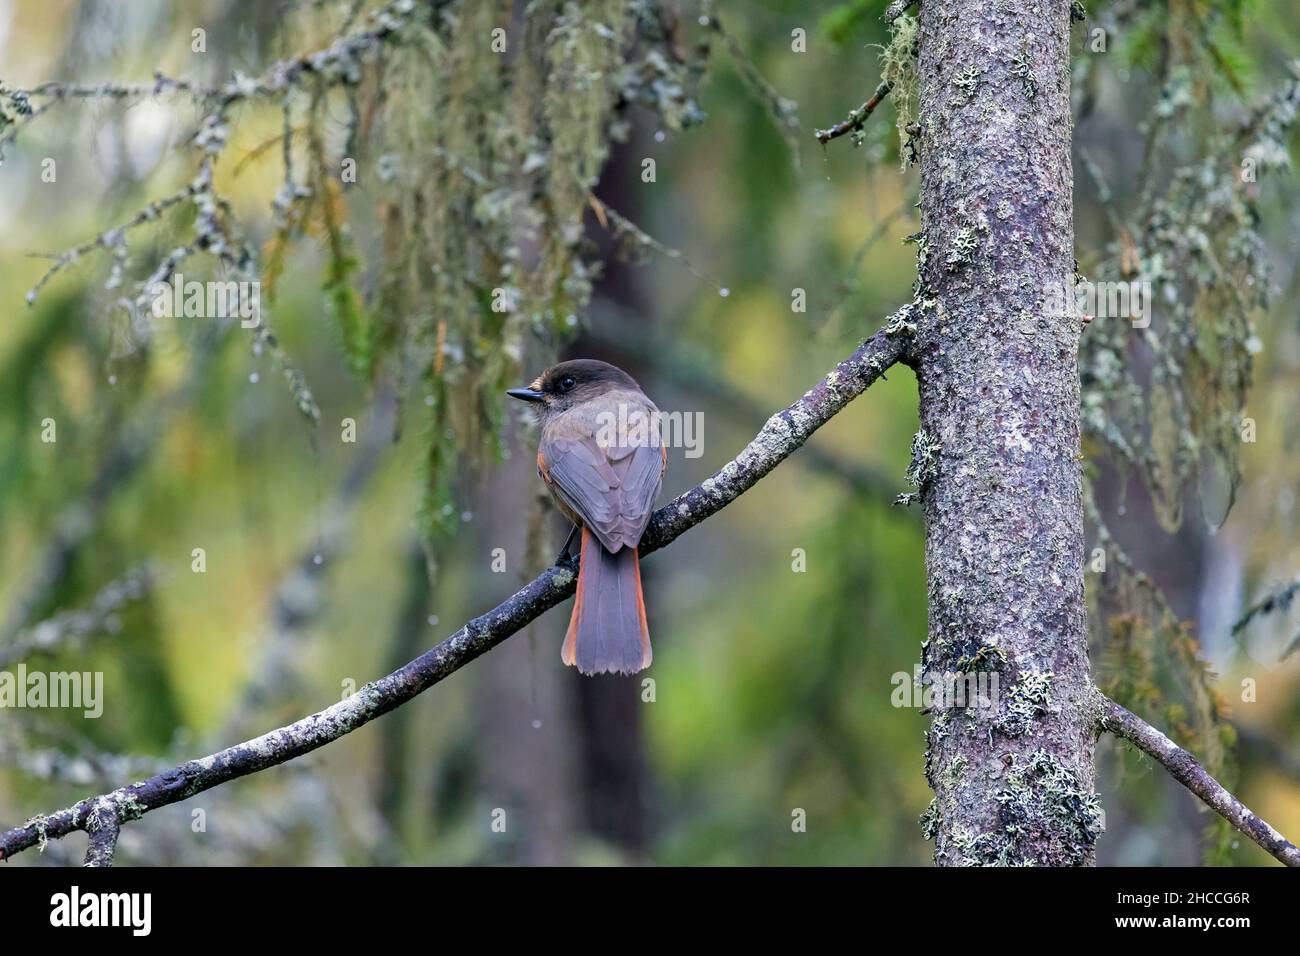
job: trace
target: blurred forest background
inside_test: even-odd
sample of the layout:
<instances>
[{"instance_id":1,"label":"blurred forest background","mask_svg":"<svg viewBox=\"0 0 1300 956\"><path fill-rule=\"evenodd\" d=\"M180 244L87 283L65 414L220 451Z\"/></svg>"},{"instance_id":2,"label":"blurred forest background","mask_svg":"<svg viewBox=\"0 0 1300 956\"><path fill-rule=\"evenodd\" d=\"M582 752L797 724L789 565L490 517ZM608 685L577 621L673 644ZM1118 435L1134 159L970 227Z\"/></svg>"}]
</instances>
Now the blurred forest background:
<instances>
[{"instance_id":1,"label":"blurred forest background","mask_svg":"<svg viewBox=\"0 0 1300 956\"><path fill-rule=\"evenodd\" d=\"M207 109L184 95L66 97L29 122L9 92L51 81L152 83L153 71L218 86L367 28L374 2L0 0L4 115L0 198L0 666L105 672L104 717L57 710L0 711L0 818L6 826L297 719L415 656L506 596L552 558L566 530L538 493L530 422L503 395L558 357L600 357L627 367L662 409L704 412L703 457L671 455L662 500L703 480L912 294L917 170L901 168L895 105L887 100L854 141L819 145L813 134L863 102L879 82L885 0L682 3L674 23L659 15L672 4L418 3L397 18L432 15L441 26L318 71L285 96L239 98L200 145ZM655 652L653 701L638 678L583 679L559 662L567 603L411 704L315 754L159 811L123 830L120 864L928 864L932 852L916 821L932 796L922 774L924 713L892 705L895 673L911 673L927 628L920 512L895 506L917 423L914 378L900 367L759 486L643 566ZM1294 839L1300 828L1300 654L1286 654L1300 625L1285 596L1300 569L1297 280L1300 192L1284 155L1268 156L1254 191L1274 298L1252 316L1254 442L1241 446L1241 479L1227 522L1224 488L1178 484L1179 528L1146 484L1084 447L1107 531L1169 602L1098 613L1097 680L1140 683L1129 704L1191 746L1245 802ZM1084 274L1124 249L1116 214L1172 180L1175 164L1290 83L1300 27L1288 2L1092 1L1075 33L1077 244ZM1106 740L1099 755L1103 864L1268 864L1266 854L1224 828L1162 770ZM178 268L189 279L260 277L269 335L201 319L143 321L129 309L132 285L205 228L231 248L198 247ZM209 160L211 204L181 202L70 262L26 301L52 260L189 184ZM13 865L80 861L76 837ZM599 30L639 36L622 74ZM1181 698L1195 684L1215 724L1207 733ZM488 38L497 26L509 36L510 83ZM1162 151L1147 149L1153 116L1174 128ZM1281 587L1277 609L1233 625ZM495 288L509 289L511 311L492 310ZM356 159L356 183L339 178L341 158Z\"/></svg>"}]
</instances>

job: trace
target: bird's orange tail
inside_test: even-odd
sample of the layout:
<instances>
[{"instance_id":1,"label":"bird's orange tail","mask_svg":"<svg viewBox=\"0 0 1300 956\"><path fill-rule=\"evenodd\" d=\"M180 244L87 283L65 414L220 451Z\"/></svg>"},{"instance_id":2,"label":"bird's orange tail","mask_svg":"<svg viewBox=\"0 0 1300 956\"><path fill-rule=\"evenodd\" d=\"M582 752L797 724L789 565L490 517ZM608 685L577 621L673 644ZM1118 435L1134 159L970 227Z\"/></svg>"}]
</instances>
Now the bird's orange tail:
<instances>
[{"instance_id":1,"label":"bird's orange tail","mask_svg":"<svg viewBox=\"0 0 1300 956\"><path fill-rule=\"evenodd\" d=\"M581 561L573 611L562 650L562 661L584 674L611 673L633 674L649 666L652 659L646 612L639 571L639 559L636 549L625 547L616 554L609 553L584 525L581 540Z\"/></svg>"}]
</instances>

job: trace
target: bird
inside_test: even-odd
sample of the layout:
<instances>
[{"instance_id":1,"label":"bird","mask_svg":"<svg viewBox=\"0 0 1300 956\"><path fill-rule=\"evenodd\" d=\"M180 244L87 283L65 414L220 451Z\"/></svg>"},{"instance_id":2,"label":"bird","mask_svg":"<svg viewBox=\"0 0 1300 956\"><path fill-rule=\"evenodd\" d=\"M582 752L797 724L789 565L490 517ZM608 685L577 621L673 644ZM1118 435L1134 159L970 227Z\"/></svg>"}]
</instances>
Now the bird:
<instances>
[{"instance_id":1,"label":"bird","mask_svg":"<svg viewBox=\"0 0 1300 956\"><path fill-rule=\"evenodd\" d=\"M574 523L560 557L566 557L575 534L581 531L580 562L574 605L561 652L562 661L585 675L605 673L634 674L651 665L652 653L637 550L652 513L667 465L667 450L661 436L659 410L630 375L613 364L591 359L576 359L551 366L525 388L508 389L506 395L532 405L540 426L537 471L560 511Z\"/></svg>"}]
</instances>

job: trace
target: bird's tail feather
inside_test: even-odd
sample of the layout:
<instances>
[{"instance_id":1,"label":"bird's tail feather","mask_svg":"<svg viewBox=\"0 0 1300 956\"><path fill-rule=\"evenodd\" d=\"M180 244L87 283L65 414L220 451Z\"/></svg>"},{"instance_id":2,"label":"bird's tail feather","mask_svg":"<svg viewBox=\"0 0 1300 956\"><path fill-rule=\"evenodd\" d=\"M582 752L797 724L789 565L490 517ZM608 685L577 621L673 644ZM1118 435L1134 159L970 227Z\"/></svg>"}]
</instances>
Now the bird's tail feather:
<instances>
[{"instance_id":1,"label":"bird's tail feather","mask_svg":"<svg viewBox=\"0 0 1300 956\"><path fill-rule=\"evenodd\" d=\"M646 612L639 571L639 558L635 548L626 547L615 553L608 552L584 525L582 529L581 561L573 611L562 650L562 660L584 674L611 673L633 674L649 666L652 659Z\"/></svg>"}]
</instances>

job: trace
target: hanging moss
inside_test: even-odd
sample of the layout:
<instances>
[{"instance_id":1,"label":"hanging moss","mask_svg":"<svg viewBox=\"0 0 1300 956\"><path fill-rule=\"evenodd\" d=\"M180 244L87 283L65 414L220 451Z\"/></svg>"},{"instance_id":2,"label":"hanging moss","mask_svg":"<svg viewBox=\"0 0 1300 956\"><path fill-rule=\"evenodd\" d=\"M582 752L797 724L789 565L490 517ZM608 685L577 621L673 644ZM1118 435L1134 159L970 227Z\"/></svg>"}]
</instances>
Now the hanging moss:
<instances>
[{"instance_id":1,"label":"hanging moss","mask_svg":"<svg viewBox=\"0 0 1300 956\"><path fill-rule=\"evenodd\" d=\"M1116 236L1090 272L1143 291L1148 328L1136 327L1130 315L1097 315L1083 338L1080 355L1086 441L1094 452L1105 449L1138 475L1148 491L1161 524L1171 532L1180 527L1187 490L1199 471L1210 466L1229 476L1229 506L1240 479L1240 428L1251 377L1252 355L1261 347L1253 325L1256 316L1270 305L1270 272L1251 192L1242 188L1240 156L1255 163L1255 172L1286 164L1284 138L1294 125L1300 92L1299 81L1288 83L1241 128L1227 136L1216 130L1206 151L1180 164L1175 156L1164 189L1149 187L1129 214L1123 216L1091 164L1116 227ZM1168 123L1194 114L1204 106L1190 71L1174 69L1156 107L1157 120Z\"/></svg>"},{"instance_id":2,"label":"hanging moss","mask_svg":"<svg viewBox=\"0 0 1300 956\"><path fill-rule=\"evenodd\" d=\"M340 229L326 230L331 253L326 282L350 360L371 373L414 365L421 374L427 473L420 523L426 535L442 534L460 520L456 476L499 454L504 388L517 383L530 350L553 353L561 339L575 332L600 266L586 238L586 212L599 206L593 191L611 145L627 132L622 112L631 102L662 109L664 122L677 129L700 115L693 102L693 67L677 54L657 5L638 0L601 0L592 4L539 0L526 6L520 21L506 4L446 4L432 21L413 25L406 42L385 61L368 150L383 179L379 239L367 253L366 268L379 276L372 302L360 304L349 290L357 264Z\"/></svg>"},{"instance_id":3,"label":"hanging moss","mask_svg":"<svg viewBox=\"0 0 1300 956\"><path fill-rule=\"evenodd\" d=\"M915 162L915 151L911 148L912 130L917 118L918 82L916 65L918 32L918 22L914 16L903 14L893 22L889 46L883 48L880 59L881 80L890 85L890 101L895 108L901 160L904 169Z\"/></svg>"}]
</instances>

